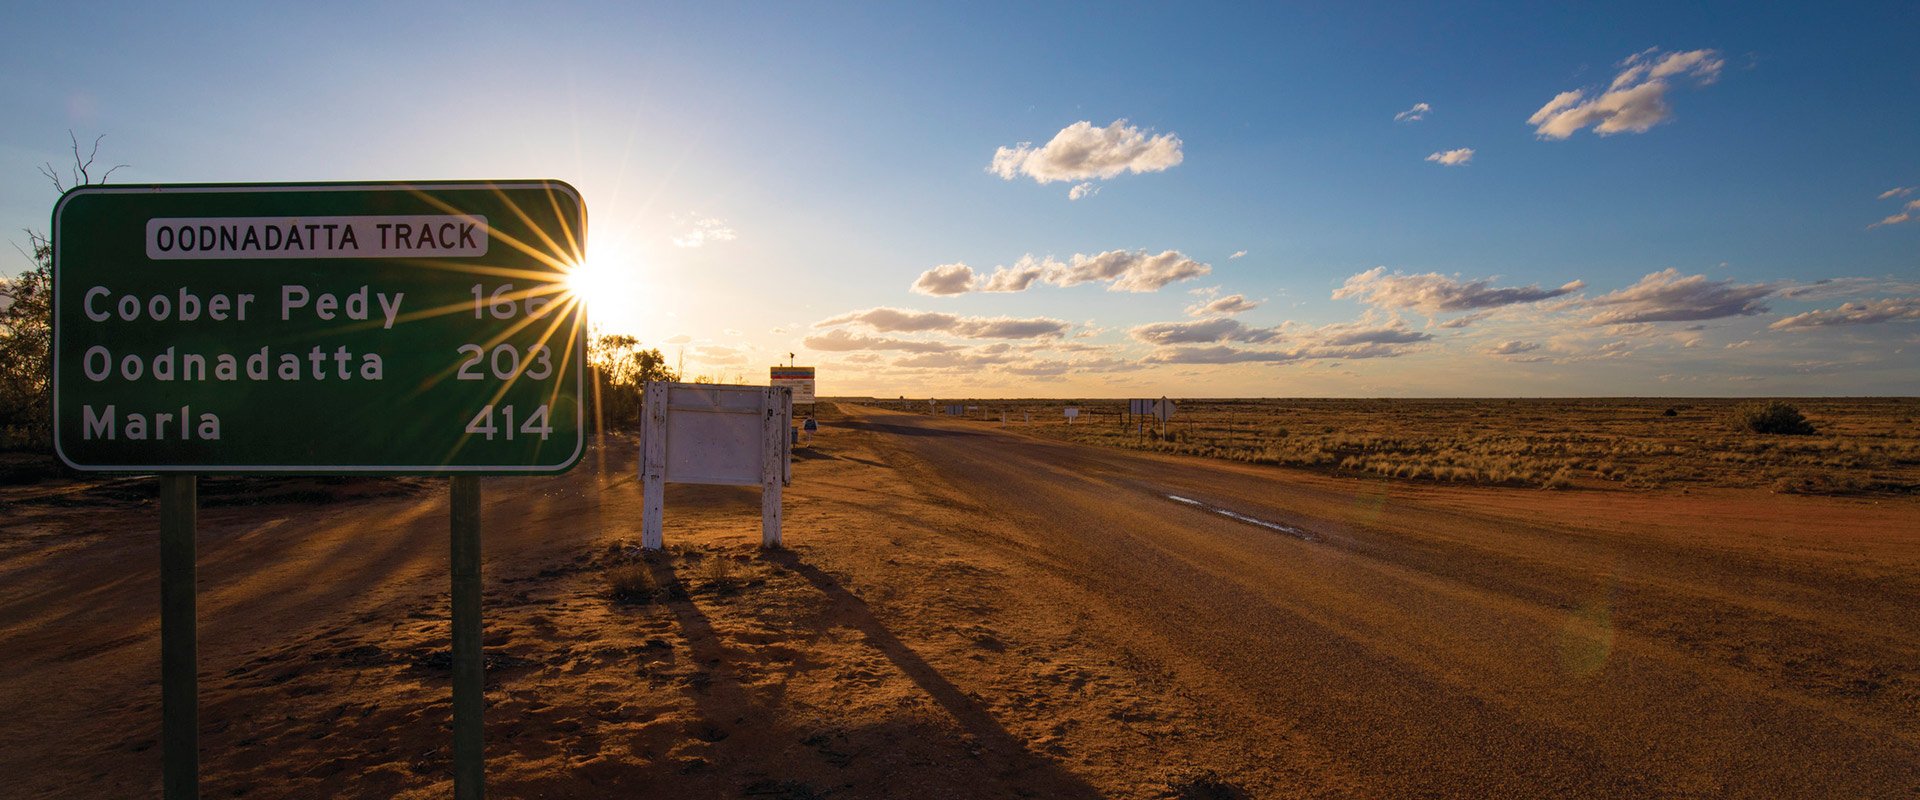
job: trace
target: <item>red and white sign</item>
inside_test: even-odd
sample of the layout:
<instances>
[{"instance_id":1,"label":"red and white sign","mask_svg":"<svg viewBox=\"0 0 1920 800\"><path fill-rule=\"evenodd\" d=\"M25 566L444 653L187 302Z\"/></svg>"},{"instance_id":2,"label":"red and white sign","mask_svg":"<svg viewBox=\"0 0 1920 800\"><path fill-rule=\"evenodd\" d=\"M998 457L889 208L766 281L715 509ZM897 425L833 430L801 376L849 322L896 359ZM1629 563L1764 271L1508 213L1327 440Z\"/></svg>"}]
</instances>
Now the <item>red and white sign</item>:
<instances>
[{"instance_id":1,"label":"red and white sign","mask_svg":"<svg viewBox=\"0 0 1920 800\"><path fill-rule=\"evenodd\" d=\"M770 385L774 387L785 387L791 389L793 404L811 404L816 402L815 385L815 367L775 366L770 368Z\"/></svg>"}]
</instances>

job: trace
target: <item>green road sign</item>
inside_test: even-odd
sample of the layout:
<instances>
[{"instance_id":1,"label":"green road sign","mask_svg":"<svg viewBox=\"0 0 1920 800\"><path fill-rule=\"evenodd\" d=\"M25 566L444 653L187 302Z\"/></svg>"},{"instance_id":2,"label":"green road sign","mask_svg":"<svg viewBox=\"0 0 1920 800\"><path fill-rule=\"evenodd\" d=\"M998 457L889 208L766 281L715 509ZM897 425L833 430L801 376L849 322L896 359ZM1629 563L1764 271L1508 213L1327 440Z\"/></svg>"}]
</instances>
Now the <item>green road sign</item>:
<instances>
[{"instance_id":1,"label":"green road sign","mask_svg":"<svg viewBox=\"0 0 1920 800\"><path fill-rule=\"evenodd\" d=\"M573 466L583 447L585 312L564 281L585 250L585 208L574 188L558 181L379 184L88 186L68 192L54 209L54 406L56 451L75 469L105 471L341 473L556 473Z\"/></svg>"}]
</instances>

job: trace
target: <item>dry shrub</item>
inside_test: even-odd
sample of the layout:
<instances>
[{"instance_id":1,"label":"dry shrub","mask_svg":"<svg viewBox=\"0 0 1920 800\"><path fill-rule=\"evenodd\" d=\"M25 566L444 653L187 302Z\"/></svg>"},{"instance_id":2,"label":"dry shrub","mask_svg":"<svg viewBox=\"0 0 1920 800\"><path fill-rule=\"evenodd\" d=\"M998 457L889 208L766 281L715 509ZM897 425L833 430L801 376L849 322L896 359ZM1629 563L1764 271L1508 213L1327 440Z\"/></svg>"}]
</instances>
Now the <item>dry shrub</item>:
<instances>
[{"instance_id":1,"label":"dry shrub","mask_svg":"<svg viewBox=\"0 0 1920 800\"><path fill-rule=\"evenodd\" d=\"M703 571L703 578L710 588L716 591L729 591L737 588L738 580L735 574L733 559L723 555L710 558Z\"/></svg>"},{"instance_id":2,"label":"dry shrub","mask_svg":"<svg viewBox=\"0 0 1920 800\"><path fill-rule=\"evenodd\" d=\"M1733 417L1736 428L1759 434L1795 435L1812 435L1816 431L1795 406L1782 401L1774 400L1761 403L1742 404L1734 409Z\"/></svg>"},{"instance_id":3,"label":"dry shrub","mask_svg":"<svg viewBox=\"0 0 1920 800\"><path fill-rule=\"evenodd\" d=\"M1250 796L1238 786L1226 780L1216 772L1208 770L1195 774L1187 775L1169 781L1164 792L1159 796L1173 800L1244 800Z\"/></svg>"},{"instance_id":4,"label":"dry shrub","mask_svg":"<svg viewBox=\"0 0 1920 800\"><path fill-rule=\"evenodd\" d=\"M606 570L605 575L609 583L613 599L622 603L644 604L654 602L663 594L647 563L641 562L631 562L617 565Z\"/></svg>"}]
</instances>

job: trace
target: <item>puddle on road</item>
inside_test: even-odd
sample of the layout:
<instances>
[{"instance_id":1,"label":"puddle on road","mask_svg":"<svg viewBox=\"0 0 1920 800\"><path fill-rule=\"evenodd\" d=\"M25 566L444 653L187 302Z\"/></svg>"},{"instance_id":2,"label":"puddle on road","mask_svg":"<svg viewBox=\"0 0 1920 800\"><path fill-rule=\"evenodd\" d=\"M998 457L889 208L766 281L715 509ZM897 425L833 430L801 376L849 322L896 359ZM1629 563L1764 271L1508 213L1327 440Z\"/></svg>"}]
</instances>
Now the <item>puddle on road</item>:
<instances>
[{"instance_id":1,"label":"puddle on road","mask_svg":"<svg viewBox=\"0 0 1920 800\"><path fill-rule=\"evenodd\" d=\"M1216 507L1200 501L1172 494L1165 494L1168 499L1208 511L1245 523L1280 532L1308 542L1318 541L1317 537L1305 530L1241 514L1227 509Z\"/></svg>"}]
</instances>

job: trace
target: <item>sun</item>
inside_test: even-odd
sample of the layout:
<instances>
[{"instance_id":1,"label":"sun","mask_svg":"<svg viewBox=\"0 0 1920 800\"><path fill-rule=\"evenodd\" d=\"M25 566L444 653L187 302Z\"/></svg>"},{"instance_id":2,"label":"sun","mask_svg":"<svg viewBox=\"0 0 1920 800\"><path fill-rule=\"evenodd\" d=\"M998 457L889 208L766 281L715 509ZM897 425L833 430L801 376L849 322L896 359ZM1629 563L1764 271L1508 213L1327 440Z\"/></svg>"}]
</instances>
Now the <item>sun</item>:
<instances>
[{"instance_id":1,"label":"sun","mask_svg":"<svg viewBox=\"0 0 1920 800\"><path fill-rule=\"evenodd\" d=\"M642 280L640 260L632 251L619 245L595 242L590 244L587 255L569 268L565 283L567 292L586 308L589 324L598 332L634 334L647 322L645 291Z\"/></svg>"}]
</instances>

